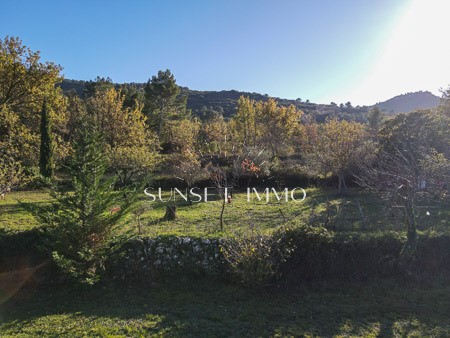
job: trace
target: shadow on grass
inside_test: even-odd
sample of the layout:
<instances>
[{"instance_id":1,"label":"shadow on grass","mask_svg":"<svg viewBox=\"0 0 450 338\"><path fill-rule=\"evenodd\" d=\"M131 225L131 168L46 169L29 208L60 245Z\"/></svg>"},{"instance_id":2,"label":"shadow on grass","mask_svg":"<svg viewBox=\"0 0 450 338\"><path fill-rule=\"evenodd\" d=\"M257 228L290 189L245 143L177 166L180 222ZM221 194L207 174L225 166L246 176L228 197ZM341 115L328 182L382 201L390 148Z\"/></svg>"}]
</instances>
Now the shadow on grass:
<instances>
[{"instance_id":1,"label":"shadow on grass","mask_svg":"<svg viewBox=\"0 0 450 338\"><path fill-rule=\"evenodd\" d=\"M157 285L147 288L137 288L109 286L91 288L81 287L72 287L44 290L24 291L0 308L0 333L15 334L26 332L45 334L93 334L101 328L103 334L145 335L162 334L173 336L207 336L222 337L263 336L300 336L307 335L332 336L336 335L369 336L388 336L409 334L443 336L450 336L450 288L422 289L398 286L391 283L379 286L367 285L300 286L283 291L251 290L213 281L197 280L183 283Z\"/></svg>"}]
</instances>

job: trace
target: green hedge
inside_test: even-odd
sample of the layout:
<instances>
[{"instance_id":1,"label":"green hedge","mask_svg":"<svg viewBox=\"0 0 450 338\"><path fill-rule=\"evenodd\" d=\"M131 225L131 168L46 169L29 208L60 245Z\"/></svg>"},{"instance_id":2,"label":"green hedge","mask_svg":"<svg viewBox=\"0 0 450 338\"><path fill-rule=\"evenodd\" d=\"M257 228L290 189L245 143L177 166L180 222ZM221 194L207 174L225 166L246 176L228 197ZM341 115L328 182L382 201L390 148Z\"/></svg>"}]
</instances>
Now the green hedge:
<instances>
[{"instance_id":1,"label":"green hedge","mask_svg":"<svg viewBox=\"0 0 450 338\"><path fill-rule=\"evenodd\" d=\"M386 232L377 234L351 233L342 233L334 234L322 228L306 227L301 227L290 231L286 234L291 238L296 248L290 257L282 267L284 277L293 280L361 280L392 277L404 277L404 272L400 267L398 263L399 256L406 239L404 235L393 232ZM419 235L416 256L409 271L413 271L416 277L450 277L450 235Z\"/></svg>"},{"instance_id":2,"label":"green hedge","mask_svg":"<svg viewBox=\"0 0 450 338\"><path fill-rule=\"evenodd\" d=\"M260 253L266 256L258 258L259 250L255 250L255 257L246 257L261 263L268 262L271 269L280 273L272 274L286 281L299 282L303 281L356 280L378 279L396 277L405 277L398 263L398 258L406 238L401 234L393 232L375 233L333 233L323 228L306 226L297 226L285 231L277 232L276 250L270 248L274 252L280 252L284 245L289 247L289 254L283 260L267 260L266 253ZM147 282L165 276L181 276L196 275L211 276L229 279L235 279L232 266L225 258L221 249L230 239L209 239L169 236L162 236L155 238L135 238L129 241L108 259L104 278L121 279ZM61 280L61 275L51 262L50 254L41 247L43 241L42 234L35 230L17 233L0 233L0 272L17 270L26 267L32 267L46 261L46 266L36 274L36 279L45 282L53 282ZM450 235L419 235L418 240L416 257L409 272L413 271L413 277L450 278ZM259 263L258 269L265 266ZM280 265L274 268L274 262Z\"/></svg>"}]
</instances>

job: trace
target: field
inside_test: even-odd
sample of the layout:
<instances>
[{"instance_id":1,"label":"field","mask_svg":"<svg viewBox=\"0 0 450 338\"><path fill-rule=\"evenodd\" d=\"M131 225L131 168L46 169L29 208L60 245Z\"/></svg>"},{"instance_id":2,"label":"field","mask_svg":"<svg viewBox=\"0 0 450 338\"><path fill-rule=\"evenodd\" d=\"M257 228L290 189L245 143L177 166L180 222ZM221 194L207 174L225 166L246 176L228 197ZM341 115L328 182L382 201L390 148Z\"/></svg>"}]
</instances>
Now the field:
<instances>
[{"instance_id":1,"label":"field","mask_svg":"<svg viewBox=\"0 0 450 338\"><path fill-rule=\"evenodd\" d=\"M208 237L232 236L253 231L270 232L289 221L295 220L301 223L310 223L315 222L321 225L326 225L337 231L358 231L377 232L386 230L403 231L400 220L387 216L382 202L372 195L355 189L350 191L346 197L339 196L335 190L323 190L315 188L306 189L306 197L303 202L283 201L278 202L273 196L267 204L265 200L259 201L252 194L252 200L248 203L246 193L234 193L232 203L226 204L224 216L224 229L220 232L219 223L219 217L221 206L221 201L201 202L190 205L180 198L174 203L177 207L177 221L163 221L166 203L157 201L153 202L143 194L141 202L147 210L141 217L143 225L143 234L151 236L166 234L186 235ZM0 202L0 231L22 231L31 229L38 226L37 222L23 207L19 202L26 204L43 204L52 201L45 191L31 191L29 192L15 192L8 194L5 200ZM431 229L442 232L446 232L450 226L450 206L444 205L439 208L417 208L419 229ZM123 226L123 230L131 230L137 233L137 222L134 216L130 215ZM162 197L167 200L170 194L166 190ZM301 199L302 193L296 191L295 198Z\"/></svg>"}]
</instances>

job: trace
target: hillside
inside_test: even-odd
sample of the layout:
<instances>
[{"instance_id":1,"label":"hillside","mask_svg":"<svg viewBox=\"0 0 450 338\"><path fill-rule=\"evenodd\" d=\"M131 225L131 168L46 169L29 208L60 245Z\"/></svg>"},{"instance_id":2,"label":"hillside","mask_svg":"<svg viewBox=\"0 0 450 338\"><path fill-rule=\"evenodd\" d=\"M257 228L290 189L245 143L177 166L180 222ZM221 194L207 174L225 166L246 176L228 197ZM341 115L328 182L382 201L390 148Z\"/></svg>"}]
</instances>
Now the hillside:
<instances>
[{"instance_id":1,"label":"hillside","mask_svg":"<svg viewBox=\"0 0 450 338\"><path fill-rule=\"evenodd\" d=\"M191 110L193 114L202 118L206 118L215 112L221 113L225 118L229 118L236 113L238 98L243 95L255 100L267 100L270 96L252 92L243 92L234 90L212 91L203 91L193 90L186 87L180 87L182 95L187 95L187 107ZM373 107L363 106L358 106L354 107L349 103L337 105L333 103L329 104L320 104L299 100L292 100L275 97L279 104L288 106L292 104L312 117L319 122L323 122L326 118L336 116L343 119L361 122L366 122L365 114ZM427 91L421 92L403 94L383 102L375 104L382 110L389 114L411 111L415 109L424 109L437 107L440 98ZM87 81L71 80L64 80L60 85L64 92L72 92L82 96L85 88ZM140 90L144 88L144 83L133 83L132 85ZM121 86L119 83L115 86Z\"/></svg>"},{"instance_id":2,"label":"hillside","mask_svg":"<svg viewBox=\"0 0 450 338\"><path fill-rule=\"evenodd\" d=\"M440 98L428 91L418 91L420 92L409 93L403 94L392 98L386 101L382 102L376 104L380 109L388 114L395 114L405 112L409 112L418 109L427 109L434 108L438 106L440 101Z\"/></svg>"}]
</instances>

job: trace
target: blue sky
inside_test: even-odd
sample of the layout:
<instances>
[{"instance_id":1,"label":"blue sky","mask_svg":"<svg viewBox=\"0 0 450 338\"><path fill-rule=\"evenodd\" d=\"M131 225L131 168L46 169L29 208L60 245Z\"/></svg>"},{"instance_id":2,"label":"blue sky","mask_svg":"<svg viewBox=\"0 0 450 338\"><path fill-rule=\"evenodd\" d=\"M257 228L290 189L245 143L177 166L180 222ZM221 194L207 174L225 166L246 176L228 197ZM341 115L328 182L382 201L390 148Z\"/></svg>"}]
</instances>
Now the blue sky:
<instances>
[{"instance_id":1,"label":"blue sky","mask_svg":"<svg viewBox=\"0 0 450 338\"><path fill-rule=\"evenodd\" d=\"M442 13L447 5L445 0L408 0L278 1L252 0L130 1L10 1L2 4L0 23L0 39L6 35L19 36L30 49L41 51L42 58L62 65L65 78L89 80L98 76L109 76L116 82L143 82L162 69L170 68L180 85L200 90L215 90L232 89L263 93L284 98L300 98L322 103L350 101L355 104L371 104L408 91L429 90L436 92L450 83L450 74L444 70L449 54L442 40L450 27ZM424 45L431 50L417 54L417 50ZM440 58L439 65L434 62L437 54ZM427 70L431 61L434 66Z\"/></svg>"}]
</instances>

